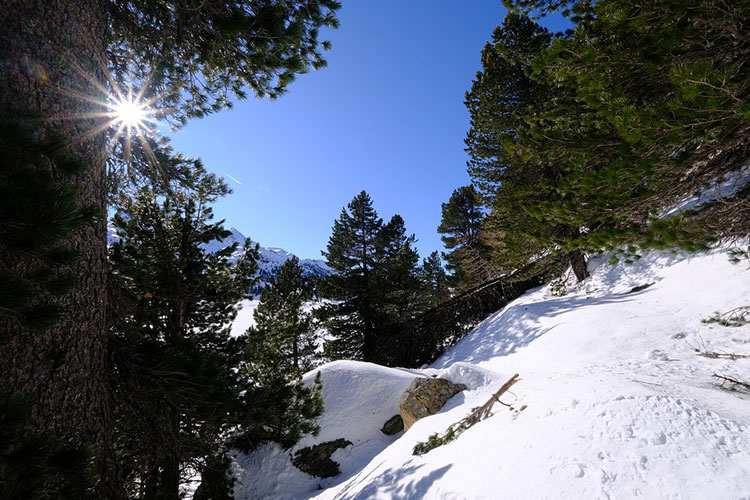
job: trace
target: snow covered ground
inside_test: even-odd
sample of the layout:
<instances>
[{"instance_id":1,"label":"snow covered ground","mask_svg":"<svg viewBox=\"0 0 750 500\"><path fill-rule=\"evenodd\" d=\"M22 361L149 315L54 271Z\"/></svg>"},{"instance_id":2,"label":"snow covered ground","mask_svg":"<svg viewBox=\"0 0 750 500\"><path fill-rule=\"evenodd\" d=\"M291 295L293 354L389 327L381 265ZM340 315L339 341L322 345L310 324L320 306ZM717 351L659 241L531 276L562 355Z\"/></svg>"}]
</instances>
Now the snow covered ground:
<instances>
[{"instance_id":1,"label":"snow covered ground","mask_svg":"<svg viewBox=\"0 0 750 500\"><path fill-rule=\"evenodd\" d=\"M715 313L750 304L750 272L746 264L729 264L725 249L699 255L651 253L633 265L607 265L603 259L591 263L592 276L563 296L553 296L547 286L531 291L487 319L427 370L405 370L347 361L322 366L325 408L319 437L308 437L289 451L270 443L249 456L238 456L234 465L236 499L631 499L750 499L750 392L719 387L713 373L750 381L750 359L713 359L696 356L694 349L732 353L750 353L750 325L734 328L700 322ZM439 414L418 421L409 431L389 438L378 430L397 410L398 398L414 377L433 375L466 384L469 389L452 398ZM466 416L472 408L480 405L515 372L523 378L501 399L513 408L495 404L493 416L466 431L455 441L420 456L412 456L413 445ZM333 459L341 464L342 475L324 481L298 471L288 458L297 448L345 437L354 445L334 452Z\"/></svg>"}]
</instances>

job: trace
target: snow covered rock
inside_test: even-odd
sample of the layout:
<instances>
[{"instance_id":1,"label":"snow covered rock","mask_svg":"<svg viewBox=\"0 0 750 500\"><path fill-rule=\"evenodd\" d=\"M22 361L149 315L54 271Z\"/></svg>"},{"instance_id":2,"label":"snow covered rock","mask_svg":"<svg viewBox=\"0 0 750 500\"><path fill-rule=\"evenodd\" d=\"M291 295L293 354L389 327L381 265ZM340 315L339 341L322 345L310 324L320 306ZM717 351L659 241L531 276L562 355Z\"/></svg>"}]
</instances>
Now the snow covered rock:
<instances>
[{"instance_id":1,"label":"snow covered rock","mask_svg":"<svg viewBox=\"0 0 750 500\"><path fill-rule=\"evenodd\" d=\"M402 395L399 402L399 411L406 431L418 420L437 413L445 404L448 400L459 392L466 390L466 386L462 384L454 384L448 380L437 378L416 378Z\"/></svg>"}]
</instances>

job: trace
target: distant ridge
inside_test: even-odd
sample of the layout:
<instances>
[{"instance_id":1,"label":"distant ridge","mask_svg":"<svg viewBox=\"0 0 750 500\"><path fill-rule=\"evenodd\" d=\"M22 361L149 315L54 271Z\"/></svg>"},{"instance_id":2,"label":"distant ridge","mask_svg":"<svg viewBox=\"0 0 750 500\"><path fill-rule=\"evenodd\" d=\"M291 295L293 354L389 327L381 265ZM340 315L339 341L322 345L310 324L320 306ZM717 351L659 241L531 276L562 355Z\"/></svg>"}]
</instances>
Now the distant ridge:
<instances>
[{"instance_id":1,"label":"distant ridge","mask_svg":"<svg viewBox=\"0 0 750 500\"><path fill-rule=\"evenodd\" d=\"M256 295L266 286L270 278L275 276L277 268L295 255L281 248L260 246L259 252L260 258L258 262L259 268L258 274L261 280L253 287L252 293ZM207 250L212 253L231 245L236 242L238 247L233 258L237 258L242 254L246 237L236 228L232 227L228 230L232 233L222 240L215 240L202 246ZM303 269L303 275L308 276L324 277L334 272L322 259L300 259L300 264ZM115 230L111 225L108 229L108 244L115 242L118 238ZM253 245L257 242L252 241Z\"/></svg>"}]
</instances>

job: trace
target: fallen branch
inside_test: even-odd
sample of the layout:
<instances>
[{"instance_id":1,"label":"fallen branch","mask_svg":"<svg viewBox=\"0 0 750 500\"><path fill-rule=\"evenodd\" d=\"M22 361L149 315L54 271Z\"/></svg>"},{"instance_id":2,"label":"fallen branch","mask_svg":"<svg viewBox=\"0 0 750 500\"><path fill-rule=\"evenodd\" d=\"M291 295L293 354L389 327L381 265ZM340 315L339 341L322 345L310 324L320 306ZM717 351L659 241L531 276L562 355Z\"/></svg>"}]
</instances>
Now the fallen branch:
<instances>
[{"instance_id":1,"label":"fallen branch","mask_svg":"<svg viewBox=\"0 0 750 500\"><path fill-rule=\"evenodd\" d=\"M695 349L697 355L703 357L715 359L729 359L733 360L742 359L746 359L750 358L750 354L724 353L703 351Z\"/></svg>"},{"instance_id":2,"label":"fallen branch","mask_svg":"<svg viewBox=\"0 0 750 500\"><path fill-rule=\"evenodd\" d=\"M465 418L451 425L442 435L438 434L434 434L429 437L427 442L420 442L416 444L413 450L413 455L422 455L435 448L456 439L459 435L472 426L490 416L491 409L496 402L505 405L499 398L506 392L516 383L521 380L519 374L515 374L498 389L485 404L480 407L476 408Z\"/></svg>"},{"instance_id":3,"label":"fallen branch","mask_svg":"<svg viewBox=\"0 0 750 500\"><path fill-rule=\"evenodd\" d=\"M722 375L717 374L713 374L713 377L723 380L720 385L723 386L727 382L743 387L748 390L750 390L750 383L745 382L729 377Z\"/></svg>"},{"instance_id":4,"label":"fallen branch","mask_svg":"<svg viewBox=\"0 0 750 500\"><path fill-rule=\"evenodd\" d=\"M723 326L732 327L738 327L750 323L750 306L742 306L723 313L716 313L709 318L702 320L703 323L716 323Z\"/></svg>"}]
</instances>

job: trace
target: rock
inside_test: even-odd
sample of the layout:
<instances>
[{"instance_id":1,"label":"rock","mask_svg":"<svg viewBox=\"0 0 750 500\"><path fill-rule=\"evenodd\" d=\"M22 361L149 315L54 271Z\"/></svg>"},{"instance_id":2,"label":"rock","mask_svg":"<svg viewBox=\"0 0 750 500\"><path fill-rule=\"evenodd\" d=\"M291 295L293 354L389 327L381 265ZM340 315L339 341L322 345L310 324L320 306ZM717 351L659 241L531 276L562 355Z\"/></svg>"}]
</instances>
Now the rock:
<instances>
[{"instance_id":1,"label":"rock","mask_svg":"<svg viewBox=\"0 0 750 500\"><path fill-rule=\"evenodd\" d=\"M445 379L433 378L416 378L401 396L399 403L400 414L406 431L418 420L427 416L437 413L449 399L459 392L467 388L462 384L456 385Z\"/></svg>"},{"instance_id":2,"label":"rock","mask_svg":"<svg viewBox=\"0 0 750 500\"><path fill-rule=\"evenodd\" d=\"M404 430L404 425L402 417L399 415L395 415L386 422L381 429L381 433L382 432L387 435L394 435Z\"/></svg>"},{"instance_id":3,"label":"rock","mask_svg":"<svg viewBox=\"0 0 750 500\"><path fill-rule=\"evenodd\" d=\"M295 466L300 470L308 474L322 478L333 477L340 474L339 464L331 459L332 454L338 449L353 445L350 441L343 438L326 442L313 446L300 449L295 454L292 461Z\"/></svg>"}]
</instances>

